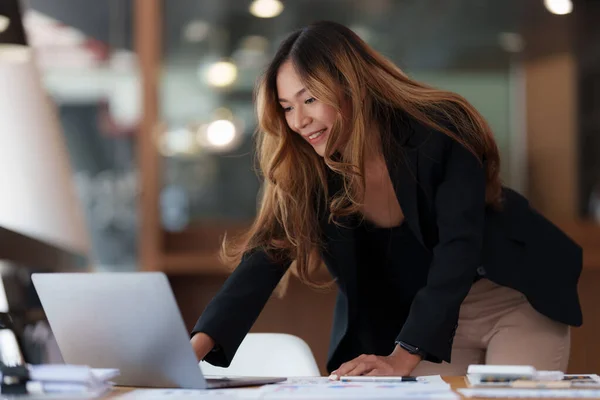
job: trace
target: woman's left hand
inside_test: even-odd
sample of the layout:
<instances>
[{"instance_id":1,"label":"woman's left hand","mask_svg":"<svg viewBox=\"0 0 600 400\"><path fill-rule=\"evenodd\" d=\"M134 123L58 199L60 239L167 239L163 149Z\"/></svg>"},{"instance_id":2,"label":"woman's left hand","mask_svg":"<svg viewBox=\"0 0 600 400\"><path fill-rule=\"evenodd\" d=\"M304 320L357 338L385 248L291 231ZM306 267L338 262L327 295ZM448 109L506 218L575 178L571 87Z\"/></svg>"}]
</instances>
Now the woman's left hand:
<instances>
[{"instance_id":1,"label":"woman's left hand","mask_svg":"<svg viewBox=\"0 0 600 400\"><path fill-rule=\"evenodd\" d=\"M352 360L342 364L338 369L332 372L330 378L336 380L343 376L356 376L360 375L381 376L408 376L421 360L420 356L411 354L399 346L396 346L395 350L389 356L384 356L368 355L364 354Z\"/></svg>"}]
</instances>

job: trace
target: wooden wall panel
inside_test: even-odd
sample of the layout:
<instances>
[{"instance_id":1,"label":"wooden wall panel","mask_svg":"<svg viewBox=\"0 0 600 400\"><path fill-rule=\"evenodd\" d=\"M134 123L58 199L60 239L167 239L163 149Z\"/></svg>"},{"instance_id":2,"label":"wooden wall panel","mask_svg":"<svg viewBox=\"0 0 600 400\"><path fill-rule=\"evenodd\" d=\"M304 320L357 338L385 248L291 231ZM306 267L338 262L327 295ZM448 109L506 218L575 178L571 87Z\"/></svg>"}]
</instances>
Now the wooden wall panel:
<instances>
[{"instance_id":1,"label":"wooden wall panel","mask_svg":"<svg viewBox=\"0 0 600 400\"><path fill-rule=\"evenodd\" d=\"M528 196L533 205L552 219L566 220L575 219L577 215L577 167L578 163L576 111L576 72L573 57L568 53L562 53L524 63L526 103L527 161L529 169L528 174Z\"/></svg>"},{"instance_id":2,"label":"wooden wall panel","mask_svg":"<svg viewBox=\"0 0 600 400\"><path fill-rule=\"evenodd\" d=\"M135 40L135 47L140 67L142 95L142 119L137 134L137 151L140 193L139 200L139 215L140 221L138 245L140 270L159 270L162 256L161 227L159 217L159 194L161 182L161 162L154 137L159 121L159 90L160 68L162 61L162 0L135 0L134 6Z\"/></svg>"}]
</instances>

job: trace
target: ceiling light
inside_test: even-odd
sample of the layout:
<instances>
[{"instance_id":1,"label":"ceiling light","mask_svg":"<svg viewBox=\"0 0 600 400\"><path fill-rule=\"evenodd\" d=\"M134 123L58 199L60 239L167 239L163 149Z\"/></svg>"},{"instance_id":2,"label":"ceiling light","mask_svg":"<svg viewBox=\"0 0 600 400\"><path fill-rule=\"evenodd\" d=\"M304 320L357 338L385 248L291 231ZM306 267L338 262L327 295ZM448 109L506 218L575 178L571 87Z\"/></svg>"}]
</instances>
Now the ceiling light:
<instances>
[{"instance_id":1,"label":"ceiling light","mask_svg":"<svg viewBox=\"0 0 600 400\"><path fill-rule=\"evenodd\" d=\"M278 0L254 0L251 4L249 8L251 14L257 17L262 18L272 18L278 16L283 10L283 4Z\"/></svg>"},{"instance_id":2,"label":"ceiling light","mask_svg":"<svg viewBox=\"0 0 600 400\"><path fill-rule=\"evenodd\" d=\"M190 22L184 27L183 34L183 38L187 41L193 43L197 43L202 41L206 39L208 35L210 30L210 26L207 22L200 20L195 20Z\"/></svg>"},{"instance_id":3,"label":"ceiling light","mask_svg":"<svg viewBox=\"0 0 600 400\"><path fill-rule=\"evenodd\" d=\"M251 35L243 38L241 41L240 47L247 51L264 52L268 51L269 45L269 41L266 37L258 35Z\"/></svg>"},{"instance_id":4,"label":"ceiling light","mask_svg":"<svg viewBox=\"0 0 600 400\"><path fill-rule=\"evenodd\" d=\"M227 120L217 120L210 123L207 128L207 138L209 143L214 146L219 147L224 147L232 143L235 138L236 134L236 130L235 126L231 121Z\"/></svg>"},{"instance_id":5,"label":"ceiling light","mask_svg":"<svg viewBox=\"0 0 600 400\"><path fill-rule=\"evenodd\" d=\"M525 43L523 38L520 34L513 32L503 32L499 34L498 39L500 46L506 51L512 53L518 53L524 51Z\"/></svg>"},{"instance_id":6,"label":"ceiling light","mask_svg":"<svg viewBox=\"0 0 600 400\"><path fill-rule=\"evenodd\" d=\"M195 145L193 133L185 128L181 128L166 132L162 137L160 143L159 148L164 156L169 156L181 154L193 154L196 146Z\"/></svg>"},{"instance_id":7,"label":"ceiling light","mask_svg":"<svg viewBox=\"0 0 600 400\"><path fill-rule=\"evenodd\" d=\"M10 19L7 17L3 15L0 15L0 33L4 32L9 26L10 24Z\"/></svg>"},{"instance_id":8,"label":"ceiling light","mask_svg":"<svg viewBox=\"0 0 600 400\"><path fill-rule=\"evenodd\" d=\"M231 62L225 61L220 61L222 62L217 62L210 66L207 73L207 79L209 84L214 86L221 87L229 86L236 80L237 76L237 69L236 65Z\"/></svg>"},{"instance_id":9,"label":"ceiling light","mask_svg":"<svg viewBox=\"0 0 600 400\"><path fill-rule=\"evenodd\" d=\"M573 9L573 4L571 0L544 0L544 4L548 11L554 14L559 15L565 15L571 13Z\"/></svg>"}]
</instances>

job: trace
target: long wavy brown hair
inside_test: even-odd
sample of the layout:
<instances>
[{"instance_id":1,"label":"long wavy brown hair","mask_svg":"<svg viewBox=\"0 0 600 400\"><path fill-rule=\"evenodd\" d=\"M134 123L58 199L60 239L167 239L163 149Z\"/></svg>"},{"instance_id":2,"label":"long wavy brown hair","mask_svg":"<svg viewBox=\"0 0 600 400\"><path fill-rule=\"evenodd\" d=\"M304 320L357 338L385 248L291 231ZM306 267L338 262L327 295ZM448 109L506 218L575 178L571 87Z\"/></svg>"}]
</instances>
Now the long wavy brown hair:
<instances>
[{"instance_id":1,"label":"long wavy brown hair","mask_svg":"<svg viewBox=\"0 0 600 400\"><path fill-rule=\"evenodd\" d=\"M245 234L233 240L224 239L221 256L231 266L238 265L244 254L257 249L263 250L276 262L295 261L295 270L300 280L314 287L323 287L322 282L315 281L312 272L321 265L320 250L322 245L319 225L320 205L325 204L330 212L330 221L336 222L336 218L359 213L365 190L364 159L373 143L384 144L392 133L386 124L397 109L419 122L442 132L460 143L480 160L486 159L486 203L496 208L501 206L501 183L499 177L499 154L491 129L482 116L460 95L431 87L411 79L388 59L374 50L349 29L338 23L324 21L312 24L291 34L282 42L270 64L256 86L255 99L258 122L256 138L256 154L260 173L264 179L260 208L253 224ZM276 78L281 65L290 60L312 97L335 108L339 114L331 130L324 158L320 157L311 146L287 125L283 110L278 101ZM341 178L343 189L337 193L327 193L327 167Z\"/></svg>"}]
</instances>

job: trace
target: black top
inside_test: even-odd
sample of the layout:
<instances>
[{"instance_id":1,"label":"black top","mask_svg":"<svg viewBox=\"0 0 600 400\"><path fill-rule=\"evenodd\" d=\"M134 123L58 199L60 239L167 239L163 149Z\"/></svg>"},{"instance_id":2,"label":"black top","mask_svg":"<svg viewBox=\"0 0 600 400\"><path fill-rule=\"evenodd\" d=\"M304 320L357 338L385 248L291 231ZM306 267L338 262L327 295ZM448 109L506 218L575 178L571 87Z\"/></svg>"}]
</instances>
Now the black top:
<instances>
[{"instance_id":1,"label":"black top","mask_svg":"<svg viewBox=\"0 0 600 400\"><path fill-rule=\"evenodd\" d=\"M389 355L395 346L395 340L407 316L413 299L417 291L425 285L432 255L416 238L407 223L391 228L381 228L365 219L356 230L357 245L356 249L358 264L357 272L358 288L358 319L349 328L349 340L356 342L354 348L361 354ZM390 314L390 308L396 311ZM389 307L381 307L382 303Z\"/></svg>"}]
</instances>

